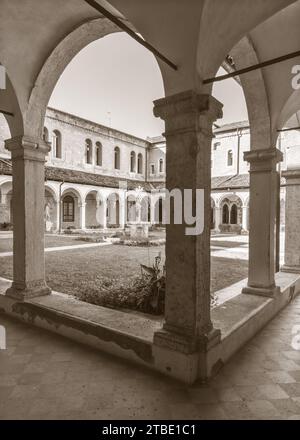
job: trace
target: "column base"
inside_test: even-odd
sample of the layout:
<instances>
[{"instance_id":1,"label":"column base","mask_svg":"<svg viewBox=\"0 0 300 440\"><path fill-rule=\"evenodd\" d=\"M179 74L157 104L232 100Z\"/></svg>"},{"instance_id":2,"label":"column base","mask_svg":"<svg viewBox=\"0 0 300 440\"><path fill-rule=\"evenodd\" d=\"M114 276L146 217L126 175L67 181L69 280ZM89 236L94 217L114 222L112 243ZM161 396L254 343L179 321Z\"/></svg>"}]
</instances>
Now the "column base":
<instances>
[{"instance_id":1,"label":"column base","mask_svg":"<svg viewBox=\"0 0 300 440\"><path fill-rule=\"evenodd\" d=\"M242 289L242 291L243 294L255 295L260 296L273 298L279 295L280 293L280 287L276 286L268 288L254 287L248 286Z\"/></svg>"},{"instance_id":2,"label":"column base","mask_svg":"<svg viewBox=\"0 0 300 440\"><path fill-rule=\"evenodd\" d=\"M221 336L221 330L213 329L207 334L199 336L195 336L179 333L177 328L165 324L163 328L155 333L153 341L155 345L183 353L188 354L199 352L205 352L207 351L220 342Z\"/></svg>"},{"instance_id":3,"label":"column base","mask_svg":"<svg viewBox=\"0 0 300 440\"><path fill-rule=\"evenodd\" d=\"M196 381L206 382L211 377L216 374L222 363L220 360L220 349L221 331L213 329L207 334L199 337L195 337L188 335L183 335L163 329L156 332L154 336L153 351L154 362L157 369L166 374L187 384L192 384Z\"/></svg>"},{"instance_id":4,"label":"column base","mask_svg":"<svg viewBox=\"0 0 300 440\"><path fill-rule=\"evenodd\" d=\"M13 282L10 288L6 291L5 295L11 298L21 301L25 301L26 299L30 299L36 297L49 295L51 294L51 290L46 284L44 280L40 282L35 282L29 283L25 286L21 284Z\"/></svg>"},{"instance_id":5,"label":"column base","mask_svg":"<svg viewBox=\"0 0 300 440\"><path fill-rule=\"evenodd\" d=\"M281 272L298 273L300 273L300 266L293 266L283 265L280 269Z\"/></svg>"}]
</instances>

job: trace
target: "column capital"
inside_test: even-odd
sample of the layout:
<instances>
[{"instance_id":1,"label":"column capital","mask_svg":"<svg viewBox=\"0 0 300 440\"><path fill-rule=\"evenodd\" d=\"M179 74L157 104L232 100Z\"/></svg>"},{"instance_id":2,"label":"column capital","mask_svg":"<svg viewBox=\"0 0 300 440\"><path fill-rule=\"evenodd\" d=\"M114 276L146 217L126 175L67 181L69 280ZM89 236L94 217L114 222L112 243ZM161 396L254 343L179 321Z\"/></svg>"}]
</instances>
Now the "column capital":
<instances>
[{"instance_id":1,"label":"column capital","mask_svg":"<svg viewBox=\"0 0 300 440\"><path fill-rule=\"evenodd\" d=\"M300 178L300 169L289 169L287 170L282 172L282 177L283 177L287 180L299 180Z\"/></svg>"},{"instance_id":2,"label":"column capital","mask_svg":"<svg viewBox=\"0 0 300 440\"><path fill-rule=\"evenodd\" d=\"M12 153L12 159L15 160L20 159L24 159L34 161L38 161L45 162L45 156L50 152L51 148L48 143L47 143L41 139L27 136L16 136L5 141L5 148Z\"/></svg>"},{"instance_id":3,"label":"column capital","mask_svg":"<svg viewBox=\"0 0 300 440\"><path fill-rule=\"evenodd\" d=\"M283 153L276 148L267 148L269 149L253 150L244 153L244 160L250 163L251 167L250 172L255 172L272 171L277 164L283 160Z\"/></svg>"},{"instance_id":4,"label":"column capital","mask_svg":"<svg viewBox=\"0 0 300 440\"><path fill-rule=\"evenodd\" d=\"M199 94L192 90L186 91L154 101L154 115L163 119L166 123L166 136L192 131L198 130L212 137L212 123L217 119L222 117L222 104L209 94Z\"/></svg>"}]
</instances>

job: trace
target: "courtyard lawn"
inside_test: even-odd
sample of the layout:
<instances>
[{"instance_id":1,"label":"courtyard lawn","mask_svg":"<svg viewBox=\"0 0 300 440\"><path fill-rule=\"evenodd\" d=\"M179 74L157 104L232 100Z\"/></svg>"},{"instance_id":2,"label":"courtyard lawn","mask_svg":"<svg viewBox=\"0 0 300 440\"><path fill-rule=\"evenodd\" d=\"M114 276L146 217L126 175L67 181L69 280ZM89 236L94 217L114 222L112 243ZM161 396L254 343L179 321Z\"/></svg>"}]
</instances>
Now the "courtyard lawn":
<instances>
[{"instance_id":1,"label":"courtyard lawn","mask_svg":"<svg viewBox=\"0 0 300 440\"><path fill-rule=\"evenodd\" d=\"M119 284L123 282L127 284L132 279L140 273L140 264L148 265L152 265L156 256L161 252L162 260L164 259L164 246L160 246L147 248L141 247L130 247L118 245L111 245L111 246L83 249L77 249L66 251L61 251L46 253L46 276L48 285L54 290L73 295L79 295L90 290L100 294L102 285L114 283ZM247 261L228 259L224 258L212 257L212 292L222 289L242 279L247 277ZM11 279L12 277L12 257L0 258L0 276Z\"/></svg>"},{"instance_id":2,"label":"courtyard lawn","mask_svg":"<svg viewBox=\"0 0 300 440\"><path fill-rule=\"evenodd\" d=\"M46 235L45 238L45 247L71 246L85 244L88 243L82 239L70 236L64 236ZM9 238L1 238L1 234L0 237L0 253L3 252L8 252L12 251L13 247L13 240L12 236Z\"/></svg>"}]
</instances>

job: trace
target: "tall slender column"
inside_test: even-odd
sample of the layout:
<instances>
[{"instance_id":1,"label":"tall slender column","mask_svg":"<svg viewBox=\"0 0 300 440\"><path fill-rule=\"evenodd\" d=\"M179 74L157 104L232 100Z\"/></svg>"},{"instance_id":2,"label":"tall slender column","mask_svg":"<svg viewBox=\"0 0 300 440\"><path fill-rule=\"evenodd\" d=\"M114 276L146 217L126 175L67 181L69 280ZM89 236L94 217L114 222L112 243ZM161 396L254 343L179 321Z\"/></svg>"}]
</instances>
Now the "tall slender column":
<instances>
[{"instance_id":1,"label":"tall slender column","mask_svg":"<svg viewBox=\"0 0 300 440\"><path fill-rule=\"evenodd\" d=\"M220 336L220 331L214 331L210 316L210 267L211 185L211 154L212 126L214 121L221 116L221 104L211 96L197 94L193 91L187 91L155 102L154 114L165 120L166 126L167 153L166 160L166 187L169 191L180 189L183 197L185 189L193 189L193 207L196 203L196 189L204 189L204 231L199 235L186 235L186 224L174 224L174 207L171 203L171 222L166 227L166 279L165 322L162 330L158 331L154 337L155 345L188 354L195 353L202 349L206 350L209 344L218 343Z\"/></svg>"},{"instance_id":2,"label":"tall slender column","mask_svg":"<svg viewBox=\"0 0 300 440\"><path fill-rule=\"evenodd\" d=\"M250 163L250 211L249 256L249 266L248 285L243 291L243 293L253 294L265 296L273 296L279 292L279 288L275 285L275 238L276 213L277 175L276 166L278 162L282 160L282 154L276 147L263 150L253 150L244 154L244 159Z\"/></svg>"},{"instance_id":3,"label":"tall slender column","mask_svg":"<svg viewBox=\"0 0 300 440\"><path fill-rule=\"evenodd\" d=\"M45 172L44 166L46 154L49 152L50 148L43 140L24 136L20 136L5 141L5 148L11 152L12 158L13 180L13 199L12 203L14 228L13 241L13 282L11 287L7 290L6 294L11 297L21 300L32 297L49 294L51 292L45 281L44 236L44 202L45 192L44 188Z\"/></svg>"},{"instance_id":4,"label":"tall slender column","mask_svg":"<svg viewBox=\"0 0 300 440\"><path fill-rule=\"evenodd\" d=\"M80 227L82 230L86 229L86 203L84 202L79 206L80 208Z\"/></svg>"},{"instance_id":5,"label":"tall slender column","mask_svg":"<svg viewBox=\"0 0 300 440\"><path fill-rule=\"evenodd\" d=\"M104 196L102 203L102 220L101 222L103 229L107 229L107 200Z\"/></svg>"},{"instance_id":6,"label":"tall slender column","mask_svg":"<svg viewBox=\"0 0 300 440\"><path fill-rule=\"evenodd\" d=\"M248 207L247 205L243 205L242 210L242 228L244 231L248 231Z\"/></svg>"},{"instance_id":7,"label":"tall slender column","mask_svg":"<svg viewBox=\"0 0 300 440\"><path fill-rule=\"evenodd\" d=\"M56 231L59 232L60 232L60 227L61 211L61 201L58 199L56 203Z\"/></svg>"},{"instance_id":8,"label":"tall slender column","mask_svg":"<svg viewBox=\"0 0 300 440\"><path fill-rule=\"evenodd\" d=\"M220 231L220 225L222 222L222 217L221 208L219 207L215 207L215 229L216 231Z\"/></svg>"},{"instance_id":9,"label":"tall slender column","mask_svg":"<svg viewBox=\"0 0 300 440\"><path fill-rule=\"evenodd\" d=\"M300 273L300 227L299 229L300 221L300 169L290 169L282 174L286 181L286 189L285 224L285 250L284 265L281 269L282 271Z\"/></svg>"}]
</instances>

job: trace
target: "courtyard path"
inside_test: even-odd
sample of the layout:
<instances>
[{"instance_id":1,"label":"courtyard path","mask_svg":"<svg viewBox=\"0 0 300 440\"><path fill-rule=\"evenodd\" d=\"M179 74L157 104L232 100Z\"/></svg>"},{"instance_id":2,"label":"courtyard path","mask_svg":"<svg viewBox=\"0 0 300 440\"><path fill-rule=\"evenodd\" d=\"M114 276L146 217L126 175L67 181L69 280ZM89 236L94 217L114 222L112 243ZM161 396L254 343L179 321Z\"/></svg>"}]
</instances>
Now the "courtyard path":
<instances>
[{"instance_id":1,"label":"courtyard path","mask_svg":"<svg viewBox=\"0 0 300 440\"><path fill-rule=\"evenodd\" d=\"M103 243L92 243L82 244L67 246L63 246L51 247L45 248L45 252L63 251L70 250L82 249L98 247L111 245L113 243L107 242ZM0 252L0 258L3 257L8 257L13 256L13 252L9 251L10 252Z\"/></svg>"},{"instance_id":2,"label":"courtyard path","mask_svg":"<svg viewBox=\"0 0 300 440\"><path fill-rule=\"evenodd\" d=\"M241 350L232 359L208 385L197 384L189 387L160 375L103 353L88 348L54 334L19 322L0 314L0 324L6 326L7 338L7 350L0 350L0 419L183 419L300 419L300 352L291 348L293 327L300 324L300 298L298 297Z\"/></svg>"}]
</instances>

